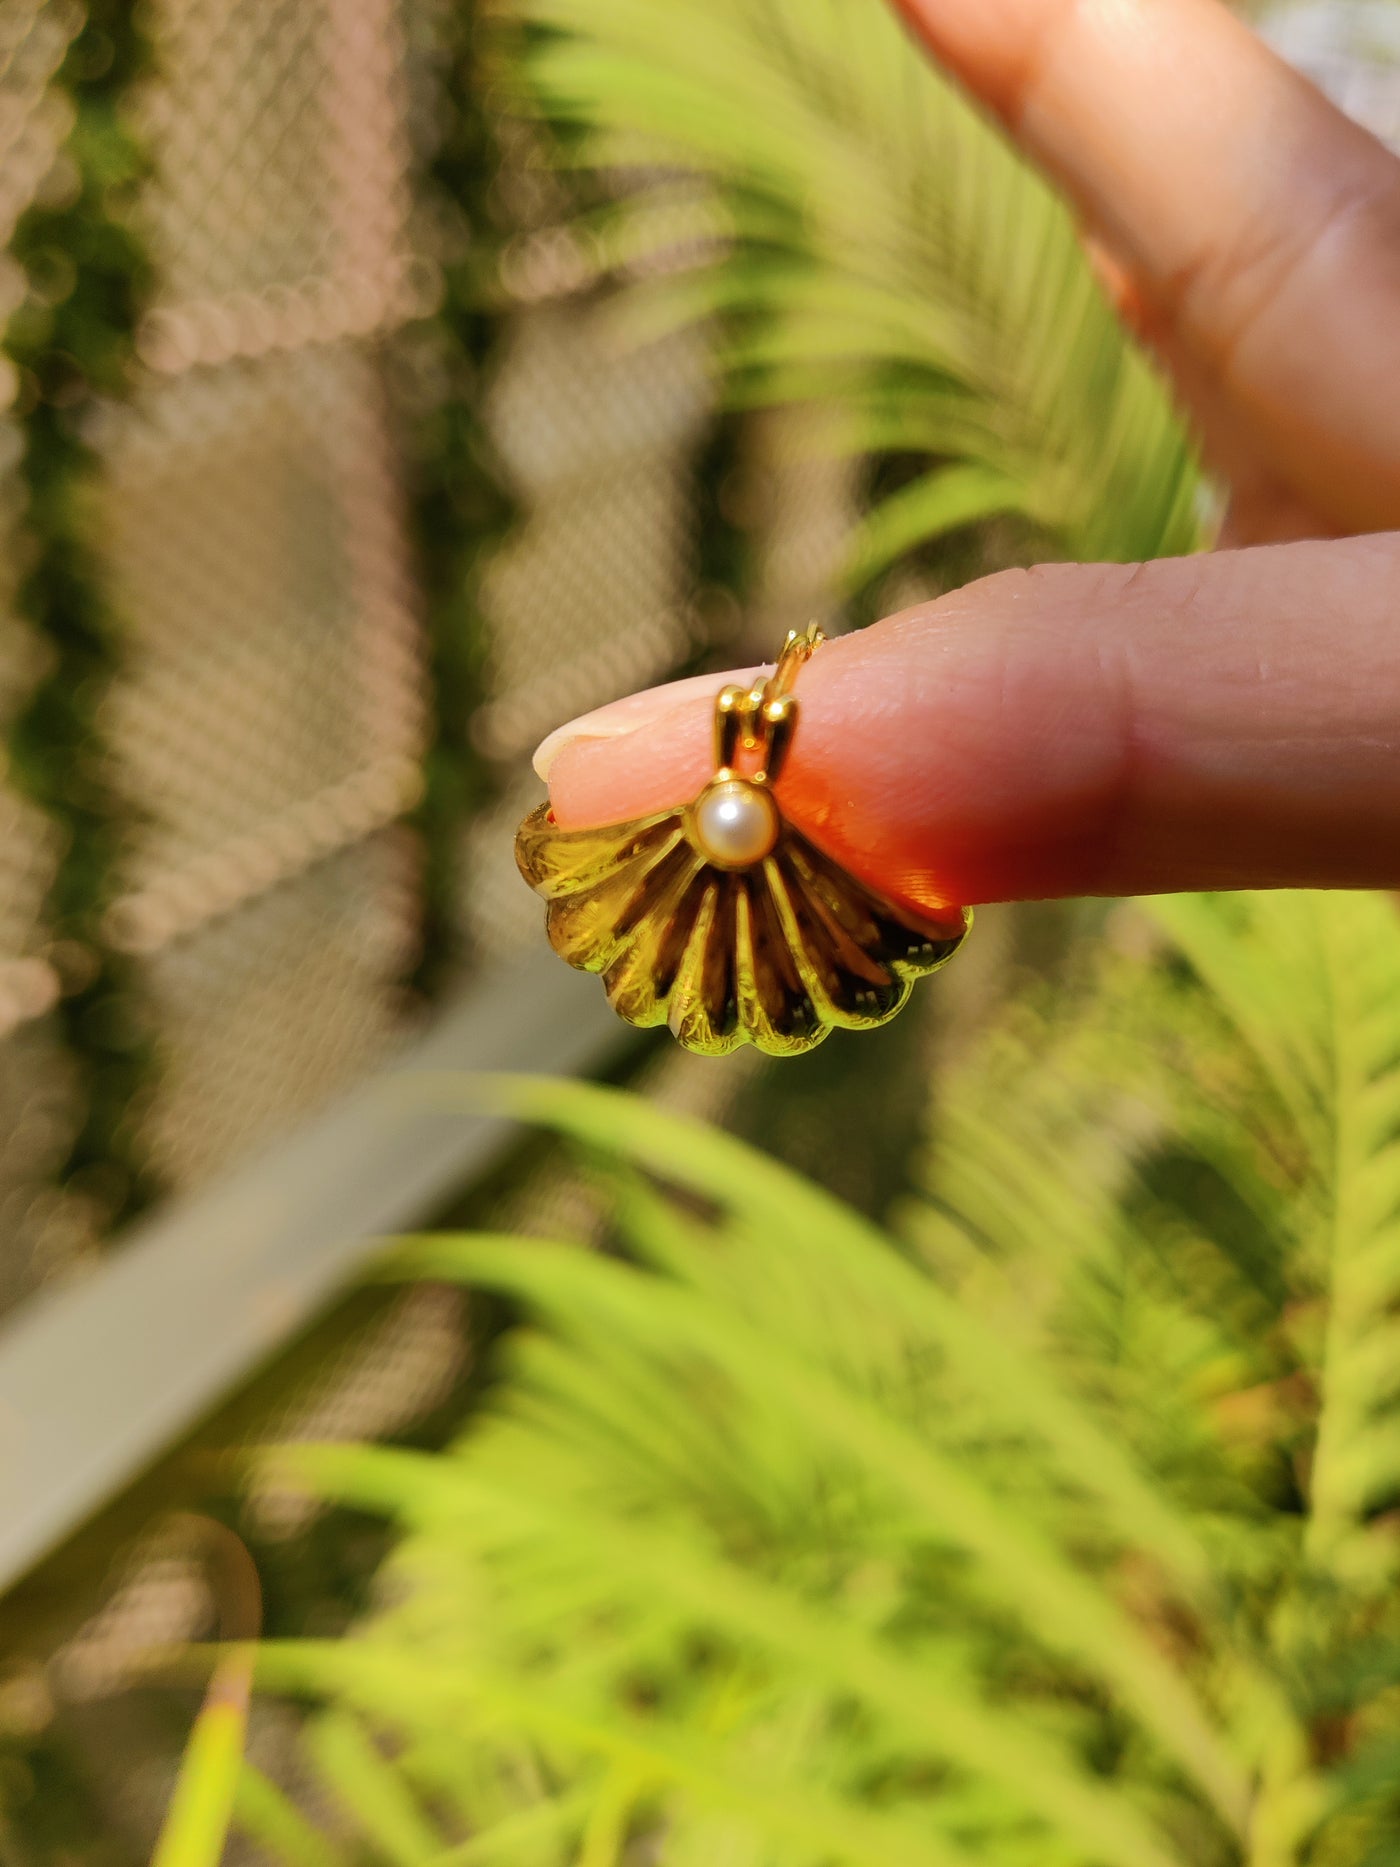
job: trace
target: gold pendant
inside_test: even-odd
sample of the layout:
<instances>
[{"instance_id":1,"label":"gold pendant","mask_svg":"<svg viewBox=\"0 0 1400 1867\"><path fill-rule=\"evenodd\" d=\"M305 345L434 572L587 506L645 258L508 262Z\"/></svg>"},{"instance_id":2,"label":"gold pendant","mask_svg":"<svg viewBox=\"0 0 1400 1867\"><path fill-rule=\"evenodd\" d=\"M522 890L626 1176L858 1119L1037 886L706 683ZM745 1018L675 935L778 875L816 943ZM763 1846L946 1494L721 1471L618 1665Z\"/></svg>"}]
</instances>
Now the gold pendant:
<instances>
[{"instance_id":1,"label":"gold pendant","mask_svg":"<svg viewBox=\"0 0 1400 1867\"><path fill-rule=\"evenodd\" d=\"M715 713L715 775L689 805L600 829L560 830L543 804L520 825L516 857L525 880L548 901L547 932L554 951L576 968L602 974L610 1003L623 1019L640 1027L667 1024L682 1046L705 1055L725 1054L747 1040L769 1055L793 1055L812 1049L834 1028L868 1028L888 1022L907 1000L913 980L941 967L966 937L972 911L954 907L926 918L885 898L818 849L784 818L772 789L792 740L798 705L792 682L824 636L814 624L804 633L790 632L773 674L749 690L733 684L719 692Z\"/></svg>"}]
</instances>

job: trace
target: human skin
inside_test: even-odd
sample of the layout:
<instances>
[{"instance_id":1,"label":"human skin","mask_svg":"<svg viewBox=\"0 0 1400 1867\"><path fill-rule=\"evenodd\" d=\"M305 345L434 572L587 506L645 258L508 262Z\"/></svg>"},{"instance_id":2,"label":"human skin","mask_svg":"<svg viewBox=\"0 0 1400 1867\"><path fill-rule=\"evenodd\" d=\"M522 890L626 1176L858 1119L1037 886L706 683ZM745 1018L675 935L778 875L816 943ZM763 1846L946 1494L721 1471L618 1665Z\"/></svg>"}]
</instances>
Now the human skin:
<instances>
[{"instance_id":1,"label":"human skin","mask_svg":"<svg viewBox=\"0 0 1400 1867\"><path fill-rule=\"evenodd\" d=\"M778 793L788 817L885 893L919 904L1242 886L1400 886L1400 530L1400 452L1400 164L1211 0L894 0L912 29L1071 197L1121 312L1164 361L1232 495L1220 551L1143 565L1055 565L1003 573L824 645L798 677L801 723ZM558 823L575 828L623 820L687 801L710 774L710 714L718 686L753 670L655 688L559 729L536 754Z\"/></svg>"}]
</instances>

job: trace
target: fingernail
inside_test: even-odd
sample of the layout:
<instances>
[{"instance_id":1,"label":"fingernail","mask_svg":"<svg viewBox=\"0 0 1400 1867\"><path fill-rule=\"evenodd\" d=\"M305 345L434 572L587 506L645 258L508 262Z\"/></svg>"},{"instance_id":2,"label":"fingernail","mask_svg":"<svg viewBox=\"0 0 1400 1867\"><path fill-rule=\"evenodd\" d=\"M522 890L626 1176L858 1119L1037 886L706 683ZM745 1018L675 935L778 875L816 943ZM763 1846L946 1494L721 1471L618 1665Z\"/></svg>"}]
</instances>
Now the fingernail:
<instances>
[{"instance_id":1,"label":"fingernail","mask_svg":"<svg viewBox=\"0 0 1400 1867\"><path fill-rule=\"evenodd\" d=\"M557 728L541 742L533 757L534 768L540 779L547 782L551 768L564 748L580 739L603 740L628 736L701 697L712 697L730 681L751 682L757 670L749 670L732 673L695 676L632 694L585 714Z\"/></svg>"}]
</instances>

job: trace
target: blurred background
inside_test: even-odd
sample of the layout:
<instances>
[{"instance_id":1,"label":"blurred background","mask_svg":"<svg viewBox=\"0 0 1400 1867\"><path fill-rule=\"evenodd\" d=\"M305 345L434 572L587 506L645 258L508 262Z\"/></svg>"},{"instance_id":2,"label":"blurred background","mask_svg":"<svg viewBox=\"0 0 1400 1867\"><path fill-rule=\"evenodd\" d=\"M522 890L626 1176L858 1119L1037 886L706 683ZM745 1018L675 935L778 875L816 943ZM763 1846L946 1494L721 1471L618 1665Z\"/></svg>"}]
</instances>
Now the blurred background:
<instances>
[{"instance_id":1,"label":"blurred background","mask_svg":"<svg viewBox=\"0 0 1400 1867\"><path fill-rule=\"evenodd\" d=\"M0 1617L0 1864L142 1861L155 1843L199 1694L144 1679L151 1644L208 1637L220 1615L218 1525L255 1553L269 1633L339 1635L363 1614L391 1534L374 1515L275 1486L239 1496L220 1461L228 1446L274 1439L443 1445L470 1414L494 1313L447 1280L355 1285L357 1228L453 1223L596 1238L604 1202L590 1176L545 1143L519 1144L470 1116L415 1115L376 1090L419 1044L433 1063L601 1076L730 1129L883 1222L916 1190L941 1083L1010 1004L1077 973L1095 909L986 913L970 951L894 1025L789 1063L698 1060L611 1028L593 986L553 962L511 852L515 825L541 794L528 757L551 727L620 693L682 673L769 658L789 626L850 627L1003 565L1058 555L1128 557L1194 548L1209 537L1214 503L1160 381L1113 327L1059 207L891 29L867 34L859 0L810 9L739 0L706 10L396 0L2 0L0 34L0 1457L9 1542ZM1258 25L1358 118L1400 143L1400 10L1386 0L1254 8ZM271 1770L295 1748L300 1712L270 1701L254 1712L253 1750ZM292 1277L267 1245L290 1230L308 1241ZM227 1858L275 1858L243 1833Z\"/></svg>"}]
</instances>

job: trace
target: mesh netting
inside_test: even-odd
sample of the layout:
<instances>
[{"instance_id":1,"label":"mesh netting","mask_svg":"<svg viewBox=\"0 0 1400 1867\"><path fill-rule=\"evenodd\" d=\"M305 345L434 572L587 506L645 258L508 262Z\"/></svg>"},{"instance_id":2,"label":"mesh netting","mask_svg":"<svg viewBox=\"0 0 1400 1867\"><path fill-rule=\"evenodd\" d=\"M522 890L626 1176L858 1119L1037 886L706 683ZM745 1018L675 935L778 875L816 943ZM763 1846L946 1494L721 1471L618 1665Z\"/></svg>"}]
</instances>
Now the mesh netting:
<instances>
[{"instance_id":1,"label":"mesh netting","mask_svg":"<svg viewBox=\"0 0 1400 1867\"><path fill-rule=\"evenodd\" d=\"M0 1312L92 1248L93 1239L85 1200L60 1186L58 1176L82 1117L80 1079L49 1016L60 986L44 918L44 903L63 849L61 835L9 782L0 765ZM72 113L50 83L84 17L80 5L8 0L0 9L0 325L24 296L23 276L6 251L16 224L41 188L65 185L59 153ZM8 730L45 669L44 647L14 613L23 531L23 494L16 469L22 442L17 422L0 414L0 734ZM8 361L0 358L0 408L11 404L17 386Z\"/></svg>"},{"instance_id":2,"label":"mesh netting","mask_svg":"<svg viewBox=\"0 0 1400 1867\"><path fill-rule=\"evenodd\" d=\"M150 1107L142 1114L142 1145L169 1184L195 1185L247 1147L250 1138L271 1134L379 1061L398 1030L402 975L412 957L417 895L417 849L405 832L394 826L308 866L163 948L142 968L149 1004L159 1036L159 1068Z\"/></svg>"},{"instance_id":3,"label":"mesh netting","mask_svg":"<svg viewBox=\"0 0 1400 1867\"><path fill-rule=\"evenodd\" d=\"M99 411L101 570L123 633L122 664L98 715L107 789L124 822L103 937L130 961L158 1068L127 1119L134 1151L172 1188L194 1186L370 1067L402 1028L420 918L421 857L403 820L419 799L432 724L423 615L408 538L399 332L433 310L441 242L463 239L459 202L433 201L422 165L443 125L439 52L447 15L438 0L153 0L142 12L156 71L134 102L152 166L133 221L153 262L154 292L136 344L145 374L129 403ZM537 796L528 751L560 719L664 675L705 641L695 590L695 460L713 409L705 339L693 332L630 351L588 301L562 194L528 132L504 123L494 197L521 229L503 271L520 307L505 317L484 413L522 519L485 578L486 686L470 732L496 776L496 802L461 828L460 949L488 961L541 936L509 851L515 823ZM69 1131L81 1120L81 1070L34 1077L39 1025L61 985L42 911L63 839L31 806L0 790L0 1035L28 1026L23 1069L47 1110L64 1087ZM85 15L71 0L15 0L0 23L0 231L39 190L63 189L70 107L52 79ZM0 712L13 713L43 670L35 640L11 620L0 626ZM0 1201L53 1188L58 1144L0 1166ZM0 534L23 523L11 471L19 430L0 428ZM27 1264L54 1261L16 1228L0 1248ZM0 552L2 610L13 553ZM0 270L0 304L22 288ZM29 1287L14 1265L0 1293ZM0 1080L21 1050L0 1048Z\"/></svg>"},{"instance_id":4,"label":"mesh netting","mask_svg":"<svg viewBox=\"0 0 1400 1867\"><path fill-rule=\"evenodd\" d=\"M378 380L370 360L354 346L336 344L182 377L147 394L107 439L109 560L114 592L127 626L126 670L108 698L102 725L113 760L113 784L135 819L123 879L133 892L115 910L131 945L152 946L195 918L272 882L273 845L278 870L304 865L332 839L354 840L411 803L423 736L421 653L397 516L400 499L385 438Z\"/></svg>"},{"instance_id":5,"label":"mesh netting","mask_svg":"<svg viewBox=\"0 0 1400 1867\"><path fill-rule=\"evenodd\" d=\"M156 161L156 184L147 194L145 219L161 285L141 346L152 367L171 371L383 329L415 309L432 271L417 266L407 237L409 148L404 106L402 21L396 0L357 0L353 6L316 0L156 0L149 14L162 76L147 100L146 130Z\"/></svg>"},{"instance_id":6,"label":"mesh netting","mask_svg":"<svg viewBox=\"0 0 1400 1867\"><path fill-rule=\"evenodd\" d=\"M126 961L156 1062L122 1137L167 1189L196 1188L377 1065L414 1015L406 990L422 929L424 851L411 819L433 734L428 642L410 535L402 369L436 294L436 254L451 214L429 200L420 162L443 104L432 92L441 0L151 0L144 10L159 75L139 101L154 168L137 216L157 277L133 398L99 416L101 573L122 629L122 662L98 714L105 783L123 824L102 937ZM515 251L483 413L520 518L485 577L482 692L469 731L494 780L494 801L460 826L460 949L481 966L543 941L539 904L518 880L513 829L539 795L528 754L558 721L667 674L707 648L707 605L697 600L698 460L715 412L706 335L692 332L629 351L585 290L588 270L556 223L568 206L525 133L501 124L504 163L493 194L528 233ZM83 1072L49 1013L66 963L44 927L44 902L63 838L35 809L0 788L0 1308L96 1249L101 1190L63 1185L62 1168L83 1113ZM150 1643L207 1634L213 1606L201 1558L161 1528L128 1550L43 1673L61 1719L86 1719L74 1749L104 1823L147 1844L168 1792L175 1756L166 1734L143 1733L131 1688ZM404 1431L443 1403L468 1364L461 1296L433 1286L398 1295L256 1425L257 1438L364 1438ZM0 232L51 174L68 119L48 83L83 15L77 6L18 2L0 9ZM778 469L765 442L769 548L759 651L809 613L848 515L845 470ZM596 1201L574 1173L555 1162L509 1193L510 1223L588 1235ZM0 712L12 717L44 669L38 640L9 617L11 551L0 550ZM675 1054L659 1066L652 1093L714 1114L754 1072L751 1058L716 1069ZM245 1527L264 1542L315 1529L307 1498L266 1486L251 1499ZM0 534L23 526L11 472L19 429L0 425Z\"/></svg>"},{"instance_id":7,"label":"mesh netting","mask_svg":"<svg viewBox=\"0 0 1400 1867\"><path fill-rule=\"evenodd\" d=\"M71 112L66 100L49 86L71 42L83 25L84 11L75 0L8 0L0 13L0 240L7 246L18 219L53 172L56 155L70 125ZM5 278L0 311L9 312L17 302L23 285L11 274Z\"/></svg>"},{"instance_id":8,"label":"mesh netting","mask_svg":"<svg viewBox=\"0 0 1400 1867\"><path fill-rule=\"evenodd\" d=\"M625 356L610 339L607 324L585 306L537 306L516 318L488 404L492 432L523 507L524 519L491 567L482 598L491 629L489 690L473 722L474 738L500 772L501 796L468 830L460 914L480 953L505 956L542 937L537 903L520 886L511 849L514 827L541 794L527 762L535 743L562 720L666 675L698 638L694 591L694 451L711 409L704 340L686 333Z\"/></svg>"},{"instance_id":9,"label":"mesh netting","mask_svg":"<svg viewBox=\"0 0 1400 1867\"><path fill-rule=\"evenodd\" d=\"M107 575L126 632L125 665L101 712L110 786L129 822L106 930L112 945L136 956L160 1065L137 1143L171 1186L191 1185L365 1070L395 1032L415 940L417 863L410 841L390 827L417 801L426 733L423 638L404 533L404 499L379 342L416 309L432 267L415 260L408 238L409 181L400 12L392 0L357 0L355 7L281 0L157 0L148 13L159 75L141 101L154 172L139 213L158 283L138 347L152 378L101 426Z\"/></svg>"}]
</instances>

